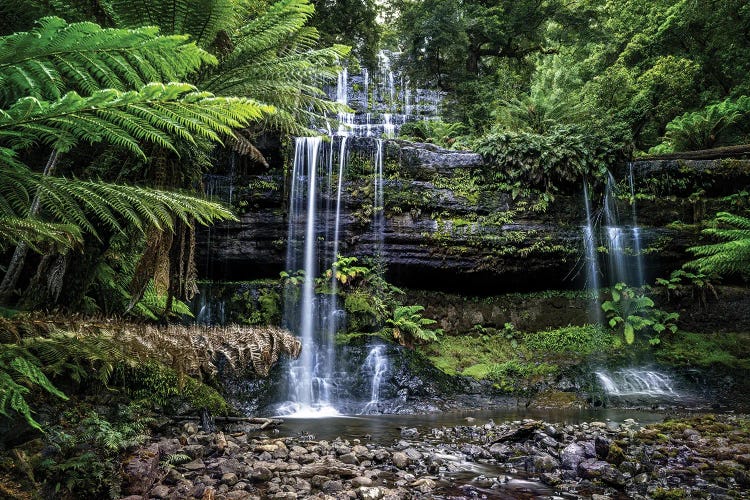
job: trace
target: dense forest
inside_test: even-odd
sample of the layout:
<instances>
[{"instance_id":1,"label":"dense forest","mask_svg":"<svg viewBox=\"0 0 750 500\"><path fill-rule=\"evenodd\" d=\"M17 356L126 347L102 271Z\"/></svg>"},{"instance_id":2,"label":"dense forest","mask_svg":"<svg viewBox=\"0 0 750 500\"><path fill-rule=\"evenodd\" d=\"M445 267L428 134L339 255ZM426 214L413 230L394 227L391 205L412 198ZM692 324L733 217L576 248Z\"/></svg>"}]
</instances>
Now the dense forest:
<instances>
[{"instance_id":1,"label":"dense forest","mask_svg":"<svg viewBox=\"0 0 750 500\"><path fill-rule=\"evenodd\" d=\"M500 491L491 482L460 491L439 485L453 470L425 443L386 450L383 443L284 441L263 433L280 424L270 402L296 372L285 359L312 356L303 330L327 331L329 345L310 365L337 351L355 377L339 384L370 399L361 413L417 413L435 410L477 410L497 404L563 408L618 407L617 391L597 381L611 364L623 373L646 364L653 380L662 365L696 386L726 387L670 406L747 411L750 327L745 307L750 305L750 3L738 0L278 0L15 0L0 5L0 498L175 498L350 498L463 498ZM739 496L750 484L748 419L701 414L692 420L641 428L608 428L601 417L579 417L581 427L558 432L539 422L439 431L471 447L461 456L522 470L550 495L583 478L591 484L569 494L636 494L644 498L688 498L701 489L688 479L666 481L673 468L704 474L717 495ZM411 114L407 86L440 98L433 116ZM697 445L708 459L661 466L658 460ZM595 451L568 468L562 445L587 441ZM374 387L387 372L401 379L387 405ZM294 257L296 231L307 222L304 259ZM221 299L221 321L200 319L212 299ZM389 125L371 135L370 112L375 109ZM216 179L229 179L228 198L213 195ZM367 137L349 131L366 114ZM316 391L345 370L331 367ZM719 456L706 452L732 432ZM246 427L216 431L221 419ZM648 400L634 406L664 409L665 403ZM647 469L643 456L663 445ZM633 215L627 224L616 223L613 213ZM314 222L315 203L329 211ZM335 414L354 412L342 402ZM391 114L404 117L394 130Z\"/></svg>"}]
</instances>

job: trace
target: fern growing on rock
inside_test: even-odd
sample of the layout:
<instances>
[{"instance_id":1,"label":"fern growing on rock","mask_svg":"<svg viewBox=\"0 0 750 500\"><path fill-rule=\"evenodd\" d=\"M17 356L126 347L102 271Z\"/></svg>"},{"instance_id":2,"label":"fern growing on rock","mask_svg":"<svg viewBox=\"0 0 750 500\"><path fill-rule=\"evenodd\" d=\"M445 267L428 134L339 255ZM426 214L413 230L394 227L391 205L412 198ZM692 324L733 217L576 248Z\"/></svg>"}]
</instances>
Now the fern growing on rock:
<instances>
[{"instance_id":1,"label":"fern growing on rock","mask_svg":"<svg viewBox=\"0 0 750 500\"><path fill-rule=\"evenodd\" d=\"M693 247L688 249L696 258L685 266L697 270L707 275L740 275L746 278L750 275L750 218L745 217L725 212L719 212L714 220L718 226L706 229L702 233L722 241L715 243Z\"/></svg>"}]
</instances>

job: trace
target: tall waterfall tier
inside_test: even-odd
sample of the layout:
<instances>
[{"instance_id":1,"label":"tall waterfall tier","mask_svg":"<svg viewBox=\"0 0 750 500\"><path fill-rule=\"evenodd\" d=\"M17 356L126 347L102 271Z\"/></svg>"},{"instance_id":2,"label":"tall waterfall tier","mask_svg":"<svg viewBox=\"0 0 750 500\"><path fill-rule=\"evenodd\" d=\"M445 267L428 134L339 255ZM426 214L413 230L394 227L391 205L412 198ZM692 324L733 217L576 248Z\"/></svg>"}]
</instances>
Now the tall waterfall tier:
<instances>
[{"instance_id":1,"label":"tall waterfall tier","mask_svg":"<svg viewBox=\"0 0 750 500\"><path fill-rule=\"evenodd\" d=\"M289 365L287 391L287 400L280 405L278 413L305 417L337 414L337 402L347 390L336 385L341 378L336 360L335 337L345 321L345 313L339 306L337 277L335 272L330 272L328 294L316 293L316 284L337 261L341 248L340 244L344 217L343 194L348 167L348 136L333 136L328 144L320 136L296 139L289 201L286 270L289 282L285 292L284 324L301 338L303 346L300 358ZM381 140L377 140L372 159L371 171L373 176L373 224L374 257L381 256L383 221L383 146Z\"/></svg>"}]
</instances>

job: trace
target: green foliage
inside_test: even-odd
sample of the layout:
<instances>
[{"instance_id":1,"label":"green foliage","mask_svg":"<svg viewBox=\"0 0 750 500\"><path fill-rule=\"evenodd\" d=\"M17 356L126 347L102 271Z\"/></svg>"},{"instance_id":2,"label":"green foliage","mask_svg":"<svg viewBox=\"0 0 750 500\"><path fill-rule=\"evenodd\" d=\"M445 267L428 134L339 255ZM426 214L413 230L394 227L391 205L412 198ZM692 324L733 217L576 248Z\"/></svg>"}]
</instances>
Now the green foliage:
<instances>
[{"instance_id":1,"label":"green foliage","mask_svg":"<svg viewBox=\"0 0 750 500\"><path fill-rule=\"evenodd\" d=\"M462 375L480 379L486 379L492 381L502 390L511 392L522 390L523 386L530 381L554 374L558 371L558 367L545 363L529 363L514 359L499 363L481 364L473 365L463 370Z\"/></svg>"},{"instance_id":2,"label":"green foliage","mask_svg":"<svg viewBox=\"0 0 750 500\"><path fill-rule=\"evenodd\" d=\"M400 306L395 308L393 312L393 317L385 322L393 328L392 334L394 339L403 345L413 345L414 343L436 341L438 335L442 334L442 329L431 329L427 327L437 324L436 320L422 317L421 313L425 307L418 305Z\"/></svg>"},{"instance_id":3,"label":"green foliage","mask_svg":"<svg viewBox=\"0 0 750 500\"><path fill-rule=\"evenodd\" d=\"M62 88L88 93L104 88L123 90L140 87L150 82L178 81L205 64L216 64L216 58L188 42L185 35L159 36L157 27L138 27L131 30L106 28L87 22L69 24L58 17L44 17L37 22L38 26L28 32L22 32L0 38L0 100L10 103L22 97L28 96L43 100L60 98Z\"/></svg>"},{"instance_id":4,"label":"green foliage","mask_svg":"<svg viewBox=\"0 0 750 500\"><path fill-rule=\"evenodd\" d=\"M43 372L43 363L27 349L14 344L0 344L0 415L10 418L12 410L23 416L27 423L38 430L42 430L41 425L33 419L31 409L27 400L32 390L43 390L62 399L68 399L65 395L55 387Z\"/></svg>"},{"instance_id":5,"label":"green foliage","mask_svg":"<svg viewBox=\"0 0 750 500\"><path fill-rule=\"evenodd\" d=\"M666 125L666 131L663 143L651 149L651 153L666 153L706 149L718 146L744 142L747 137L734 126L740 123L744 123L750 114L750 97L744 96L737 99L730 98L697 111L685 113L675 118Z\"/></svg>"},{"instance_id":6,"label":"green foliage","mask_svg":"<svg viewBox=\"0 0 750 500\"><path fill-rule=\"evenodd\" d=\"M0 113L0 155L7 162L12 160L15 152L38 142L62 152L68 151L80 142L106 142L132 151L145 157L140 145L146 142L174 150L173 137L192 143L199 137L219 142L219 134L232 136L232 128L240 128L252 121L256 121L274 109L247 98L217 97L207 92L201 92L191 85L182 83L150 83L137 90L124 92L113 89L96 90L86 97L71 90L52 102L30 97L22 97Z\"/></svg>"},{"instance_id":7,"label":"green foliage","mask_svg":"<svg viewBox=\"0 0 750 500\"><path fill-rule=\"evenodd\" d=\"M584 355L604 351L613 347L614 345L612 336L600 325L584 325L580 326L570 326L524 334L523 341L530 349L542 353L557 353L570 352Z\"/></svg>"},{"instance_id":8,"label":"green foliage","mask_svg":"<svg viewBox=\"0 0 750 500\"><path fill-rule=\"evenodd\" d=\"M441 120L422 120L405 123L399 130L399 138L409 141L427 143L433 143L439 146L451 149L468 149L469 144L467 139L468 133L467 126L460 122L444 122Z\"/></svg>"},{"instance_id":9,"label":"green foliage","mask_svg":"<svg viewBox=\"0 0 750 500\"><path fill-rule=\"evenodd\" d=\"M113 12L114 22L119 26L137 28L144 25L158 26L167 33L188 35L202 47L206 48L213 43L218 42L217 37L221 31L227 30L233 23L238 9L251 11L253 2L239 2L235 0L213 0L209 1L179 0L161 3L156 3L145 0L111 0L110 8Z\"/></svg>"},{"instance_id":10,"label":"green foliage","mask_svg":"<svg viewBox=\"0 0 750 500\"><path fill-rule=\"evenodd\" d=\"M275 113L266 115L262 125L287 134L308 135L313 133L310 127L317 125L324 126L326 121L325 114L335 115L346 107L330 101L318 86L318 82L335 79L339 68L339 60L348 55L350 48L340 45L323 48L315 48L318 37L317 30L305 26L313 14L314 8L309 0L282 0L273 4L259 17L252 19L240 16L237 25L228 33L230 50L220 58L219 65L202 74L196 83L202 88L218 94L246 95L274 107ZM206 16L197 9L194 14Z\"/></svg>"},{"instance_id":11,"label":"green foliage","mask_svg":"<svg viewBox=\"0 0 750 500\"><path fill-rule=\"evenodd\" d=\"M36 478L43 481L45 491L60 497L83 498L117 498L121 496L121 485L119 453L129 448L144 443L148 438L147 428L154 420L137 405L120 405L116 415L106 417L94 410L81 406L63 413L60 424L51 427L46 437L46 454L33 463Z\"/></svg>"},{"instance_id":12,"label":"green foliage","mask_svg":"<svg viewBox=\"0 0 750 500\"><path fill-rule=\"evenodd\" d=\"M230 410L226 401L216 390L202 382L156 362L144 362L134 366L119 365L113 377L113 382L120 386L127 395L135 400L145 404L174 409L184 404L188 404L194 410L207 410L213 414L225 414Z\"/></svg>"},{"instance_id":13,"label":"green foliage","mask_svg":"<svg viewBox=\"0 0 750 500\"><path fill-rule=\"evenodd\" d=\"M709 275L740 275L746 278L750 273L750 218L723 212L719 212L714 219L715 227L704 229L703 234L723 241L722 242L693 247L688 249L696 258L685 266L690 269L696 269L700 272Z\"/></svg>"},{"instance_id":14,"label":"green foliage","mask_svg":"<svg viewBox=\"0 0 750 500\"><path fill-rule=\"evenodd\" d=\"M679 331L671 342L662 344L664 345L657 353L659 361L677 366L721 367L733 370L750 370L750 336L746 333L727 333L705 334Z\"/></svg>"},{"instance_id":15,"label":"green foliage","mask_svg":"<svg viewBox=\"0 0 750 500\"><path fill-rule=\"evenodd\" d=\"M715 298L719 298L711 281L708 276L701 272L693 273L684 269L679 269L672 272L669 278L656 278L656 285L664 290L666 294L667 301L671 300L672 296L679 296L685 287L689 287L691 295L695 298L697 296L701 303L706 304L707 300L707 293L711 292Z\"/></svg>"},{"instance_id":16,"label":"green foliage","mask_svg":"<svg viewBox=\"0 0 750 500\"><path fill-rule=\"evenodd\" d=\"M679 313L670 313L654 308L654 302L640 291L633 289L622 283L618 283L611 290L612 298L602 304L601 308L606 313L609 325L612 330L622 334L627 344L634 344L636 333L641 332L652 331L655 335L648 340L650 344L655 345L660 343L659 335L666 330L674 333L678 330L675 322L679 317Z\"/></svg>"},{"instance_id":17,"label":"green foliage","mask_svg":"<svg viewBox=\"0 0 750 500\"><path fill-rule=\"evenodd\" d=\"M331 269L325 271L325 276L329 281L335 276L336 281L345 286L352 286L359 279L366 279L371 272L369 268L365 266L356 265L359 260L355 257L346 257L339 255L333 264Z\"/></svg>"},{"instance_id":18,"label":"green foliage","mask_svg":"<svg viewBox=\"0 0 750 500\"><path fill-rule=\"evenodd\" d=\"M494 170L496 179L511 183L519 181L525 185L540 188L550 192L554 192L566 187L579 187L584 177L601 175L620 158L621 152L611 138L601 137L574 126L556 126L546 136L528 132L496 132L479 139L476 145L476 151L483 155Z\"/></svg>"}]
</instances>

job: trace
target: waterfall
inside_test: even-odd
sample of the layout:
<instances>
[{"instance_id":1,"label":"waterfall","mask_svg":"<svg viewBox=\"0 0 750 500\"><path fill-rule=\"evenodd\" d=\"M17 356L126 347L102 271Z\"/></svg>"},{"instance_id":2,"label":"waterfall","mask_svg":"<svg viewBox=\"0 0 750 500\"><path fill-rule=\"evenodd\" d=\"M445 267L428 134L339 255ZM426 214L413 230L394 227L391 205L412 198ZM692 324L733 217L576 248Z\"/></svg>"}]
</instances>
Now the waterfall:
<instances>
[{"instance_id":1,"label":"waterfall","mask_svg":"<svg viewBox=\"0 0 750 500\"><path fill-rule=\"evenodd\" d=\"M635 192L635 185L633 167L633 163L628 163L629 173L628 177L631 195L633 230L633 249L636 259L636 282L640 285L645 284L643 265L640 228L638 225L636 201Z\"/></svg>"},{"instance_id":2,"label":"waterfall","mask_svg":"<svg viewBox=\"0 0 750 500\"><path fill-rule=\"evenodd\" d=\"M329 97L339 103L352 107L356 113L338 113L338 128L329 127L330 145L325 147L322 136L296 139L290 183L288 221L286 270L291 281L284 294L284 326L299 336L302 343L302 353L299 359L289 363L287 374L287 399L276 408L279 414L290 416L322 416L336 414L336 408L343 408L347 389L336 384L346 370L337 367L335 337L342 323L343 314L337 296L339 288L335 273L331 277L326 294L316 293L316 278L338 260L343 232L344 196L349 149L354 137L375 136L373 151L373 258L382 259L385 223L384 210L384 168L385 142L380 137L395 137L407 117L398 113L400 107L417 107L421 104L419 90L413 104L408 90L397 88L395 81L404 82L391 68L390 55L382 52L378 70L371 75L365 68L360 75L350 76L346 68L340 72L335 86L328 89ZM387 367L387 361L384 349L375 347L368 358L372 360L373 386L371 398L376 404L380 381Z\"/></svg>"},{"instance_id":3,"label":"waterfall","mask_svg":"<svg viewBox=\"0 0 750 500\"><path fill-rule=\"evenodd\" d=\"M382 140L377 140L374 162L374 195L373 218L374 239L375 245L374 255L378 258L382 258L385 220L384 207L383 178L383 158L384 154L383 147L384 145Z\"/></svg>"},{"instance_id":4,"label":"waterfall","mask_svg":"<svg viewBox=\"0 0 750 500\"><path fill-rule=\"evenodd\" d=\"M298 292L291 287L285 295L285 325L300 336L303 347L300 358L289 365L289 402L279 410L283 413L300 416L307 415L328 415L337 413L331 404L332 377L334 361L328 337L319 327L320 322L318 300L315 294L315 279L318 274L319 263L317 250L318 220L318 171L324 163L322 137L306 137L296 139L290 197L287 266L288 271L296 271L301 263L303 271L301 297L297 298Z\"/></svg>"},{"instance_id":5,"label":"waterfall","mask_svg":"<svg viewBox=\"0 0 750 500\"><path fill-rule=\"evenodd\" d=\"M675 382L667 375L650 369L636 368L627 368L612 373L605 371L596 371L595 373L602 387L607 394L611 396L621 397L626 396L647 396L654 397L663 396L676 397L678 398L682 396L675 390Z\"/></svg>"},{"instance_id":6,"label":"waterfall","mask_svg":"<svg viewBox=\"0 0 750 500\"><path fill-rule=\"evenodd\" d=\"M600 287L599 274L599 264L597 247L594 226L592 219L591 204L588 191L587 183L584 179L583 186L584 199L586 218L586 224L583 228L585 253L586 289L590 291L591 295L591 300L589 314L590 320L596 324L601 324L603 320L602 310L599 304L599 291Z\"/></svg>"},{"instance_id":7,"label":"waterfall","mask_svg":"<svg viewBox=\"0 0 750 500\"><path fill-rule=\"evenodd\" d=\"M364 407L361 413L365 414L377 411L377 407L379 402L380 387L384 377L387 373L388 369L388 359L385 354L383 345L375 345L370 351L364 362L363 368L363 372L370 376L370 382L371 390L370 401Z\"/></svg>"},{"instance_id":8,"label":"waterfall","mask_svg":"<svg viewBox=\"0 0 750 500\"><path fill-rule=\"evenodd\" d=\"M609 281L611 285L622 282L632 286L642 286L645 282L643 268L643 259L641 247L641 231L637 224L636 210L633 204L632 226L626 226L621 223L621 218L617 206L617 184L612 174L608 173L603 206L605 224L604 233L608 253ZM631 174L631 195L634 199L634 191Z\"/></svg>"}]
</instances>

